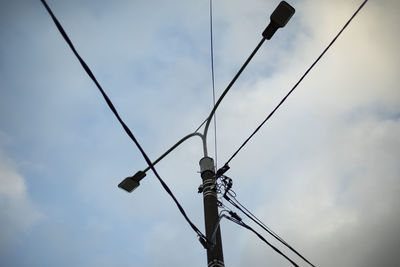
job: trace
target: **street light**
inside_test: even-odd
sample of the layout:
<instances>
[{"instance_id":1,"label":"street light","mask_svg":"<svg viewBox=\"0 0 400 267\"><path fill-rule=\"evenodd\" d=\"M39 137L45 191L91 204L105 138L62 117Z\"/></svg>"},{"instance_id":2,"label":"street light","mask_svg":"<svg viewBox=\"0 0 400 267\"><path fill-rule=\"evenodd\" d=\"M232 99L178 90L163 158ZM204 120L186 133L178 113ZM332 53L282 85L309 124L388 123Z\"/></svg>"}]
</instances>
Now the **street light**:
<instances>
[{"instance_id":1,"label":"street light","mask_svg":"<svg viewBox=\"0 0 400 267\"><path fill-rule=\"evenodd\" d=\"M140 180L142 180L146 175L146 173L142 171L138 171L136 174L130 177L125 178L118 186L120 188L130 193L137 188L140 184Z\"/></svg>"},{"instance_id":2,"label":"street light","mask_svg":"<svg viewBox=\"0 0 400 267\"><path fill-rule=\"evenodd\" d=\"M253 57L262 45L265 40L270 40L271 38L278 29L284 27L293 15L296 10L283 0L274 11L270 17L270 23L262 34L262 39L234 77L217 101L206 120L203 134L197 132L203 124L193 133L186 136L179 141L151 164L152 167L177 147L186 140L194 136L201 137L203 145L204 156L200 161L200 171L203 182L202 187L206 236L207 240L212 240L213 246L207 247L207 258L209 267L224 266L221 237L219 223L221 218L218 212L215 168L214 162L212 158L208 157L207 148L207 134L210 123L215 112L224 97ZM149 165L145 170L137 172L134 176L126 178L117 186L127 191L131 192L140 185L139 181L146 176L146 171L150 169ZM217 176L222 174L230 168L226 165L217 171Z\"/></svg>"},{"instance_id":3,"label":"street light","mask_svg":"<svg viewBox=\"0 0 400 267\"><path fill-rule=\"evenodd\" d=\"M236 81L237 79L253 57L255 55L266 39L270 40L274 33L280 28L284 27L293 15L295 13L295 9L285 1L282 1L277 7L271 15L269 20L271 20L269 24L262 34L263 38L262 39L239 70L227 87L220 96L207 119L203 135L206 143L207 134L210 123L215 112L224 97ZM225 168L229 168L226 165Z\"/></svg>"},{"instance_id":4,"label":"street light","mask_svg":"<svg viewBox=\"0 0 400 267\"><path fill-rule=\"evenodd\" d=\"M271 15L270 18L270 23L265 30L262 35L268 40L272 39L271 38L278 29L284 27L293 15L295 13L295 9L286 2L282 1L277 7Z\"/></svg>"},{"instance_id":5,"label":"street light","mask_svg":"<svg viewBox=\"0 0 400 267\"><path fill-rule=\"evenodd\" d=\"M140 184L139 182L146 176L146 172L151 169L149 165L147 168L142 171L139 171L134 175L130 177L125 178L118 186L120 188L130 193L137 188ZM206 149L205 141L202 134L197 132L195 132L184 137L180 140L163 154L156 160L152 163L152 166L154 166L159 162L166 156L175 149L181 144L185 141L194 136L198 136L202 138L203 144L203 148Z\"/></svg>"},{"instance_id":6,"label":"street light","mask_svg":"<svg viewBox=\"0 0 400 267\"><path fill-rule=\"evenodd\" d=\"M154 166L166 156L186 140L194 136L199 136L202 140L203 145L204 157L207 157L207 136L209 125L216 110L224 97L233 85L241 73L245 68L266 39L270 40L271 38L278 29L284 27L291 18L295 12L295 9L285 1L281 1L270 17L270 22L269 24L262 34L263 38L254 50L238 72L224 91L219 98L206 120L203 134L197 132L201 126L194 132L184 137L180 140L151 164ZM140 185L139 181L145 177L147 171L151 168L148 166L145 170L137 172L134 176L125 178L118 186L118 187L127 191L131 192ZM222 174L230 168L227 166L223 166L216 174Z\"/></svg>"}]
</instances>

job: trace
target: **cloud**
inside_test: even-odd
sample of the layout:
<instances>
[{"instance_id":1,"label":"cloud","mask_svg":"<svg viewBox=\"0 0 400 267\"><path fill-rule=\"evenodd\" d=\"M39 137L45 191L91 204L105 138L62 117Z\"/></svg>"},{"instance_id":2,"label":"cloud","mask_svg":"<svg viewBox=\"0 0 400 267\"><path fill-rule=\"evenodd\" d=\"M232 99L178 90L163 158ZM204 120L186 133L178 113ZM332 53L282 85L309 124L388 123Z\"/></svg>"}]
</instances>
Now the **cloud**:
<instances>
[{"instance_id":1,"label":"cloud","mask_svg":"<svg viewBox=\"0 0 400 267\"><path fill-rule=\"evenodd\" d=\"M396 160L400 157L398 137L400 133L400 121L396 119L381 120L376 118L369 118L343 130L339 136L319 151L315 151L314 157L306 164L292 165L292 182L278 193L283 196L261 207L257 212L262 215L262 219L274 229L279 229L277 233L283 233L283 237L296 248L297 247L318 266L398 266L395 248L400 242L400 214L395 207L399 201L400 187L398 181L400 170ZM263 266L267 263L272 264L277 255L262 253L269 250L257 240L249 240L244 262L252 263L256 266ZM278 264L274 266L286 266L285 262ZM332 152L327 153L322 151L327 149Z\"/></svg>"},{"instance_id":2,"label":"cloud","mask_svg":"<svg viewBox=\"0 0 400 267\"><path fill-rule=\"evenodd\" d=\"M39 212L31 201L28 195L24 178L18 172L15 163L5 155L3 151L0 148L0 207L0 251L4 251L4 249L10 247L13 241L15 241L18 234L29 229L41 216L40 212Z\"/></svg>"},{"instance_id":3,"label":"cloud","mask_svg":"<svg viewBox=\"0 0 400 267\"><path fill-rule=\"evenodd\" d=\"M397 72L399 65L397 25L397 1L370 2L273 118L251 141L232 163L228 175L234 179L234 188L241 200L273 229L319 266L391 266L398 240L399 217L394 208L399 195L398 176L399 97ZM72 257L76 266L105 265L113 263L153 266L174 265L187 266L187 262L196 259L194 266L204 266L205 252L169 197L150 172L131 196L119 191L116 186L120 180L146 166L140 155L115 121L96 90L70 52L39 2L30 6L18 5L1 18L12 26L4 29L4 57L3 76L6 90L2 97L2 126L15 140L14 152L18 162L33 162L44 169L34 171L37 202L46 210L46 219L16 251L27 251L31 260L41 266L47 261L60 266ZM209 111L211 103L209 64L208 3L199 1L118 1L114 3L85 1L68 2L52 1L51 5L81 54L91 67L151 158L155 158L199 124ZM310 1L294 1L297 12L290 23L262 48L224 100L218 110L219 162L226 160L297 80L353 12L359 1ZM224 1L214 1L214 30L217 95L221 92L259 40L272 10L279 1ZM202 197L195 192L200 183L198 161L202 154L199 138L187 142L156 166L196 225L203 230ZM19 232L28 230L38 216L27 190L27 179L4 153L0 159L0 186L2 240L17 240ZM288 264L250 233L224 220L222 230L226 266L288 266ZM185 253L175 254L183 248Z\"/></svg>"},{"instance_id":4,"label":"cloud","mask_svg":"<svg viewBox=\"0 0 400 267\"><path fill-rule=\"evenodd\" d=\"M264 129L248 144L235 161L236 169L239 164L253 173L231 170L237 176L236 183L243 187L238 195L261 216L262 220L318 266L398 266L395 248L400 244L400 215L396 208L400 192L398 180L400 172L397 161L400 156L400 144L398 140L400 125L398 117L400 95L396 84L398 80L396 72L400 62L393 44L398 42L398 37L383 29L392 28L395 14L391 11L383 12L382 6L369 3L317 66ZM285 93L299 76L323 48L327 44L354 8L347 4L307 1L319 6L317 18L310 15L316 13L310 9L309 20L304 26L309 29L309 38L299 37L295 51L282 56L280 61L290 65L278 65L278 75L245 84L246 91L232 91L233 102L224 115L233 115L232 122L225 124L236 132L241 138L231 137L227 145L248 136L242 128L254 129L263 118L259 113L267 114ZM234 266L288 266L287 262L248 232L242 232L240 238L246 237L242 257ZM319 27L312 27L314 19L320 22ZM242 124L239 128L233 126L235 120ZM385 2L383 6L397 5L393 2ZM336 11L344 15L341 23Z\"/></svg>"}]
</instances>

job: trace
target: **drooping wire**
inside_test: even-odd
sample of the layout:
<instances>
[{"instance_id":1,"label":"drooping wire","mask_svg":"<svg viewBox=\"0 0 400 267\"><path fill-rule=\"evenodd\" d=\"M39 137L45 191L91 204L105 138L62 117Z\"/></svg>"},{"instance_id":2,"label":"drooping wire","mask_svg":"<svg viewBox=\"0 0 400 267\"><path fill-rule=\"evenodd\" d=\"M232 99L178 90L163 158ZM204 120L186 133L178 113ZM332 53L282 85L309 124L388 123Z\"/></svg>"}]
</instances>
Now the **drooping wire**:
<instances>
[{"instance_id":1,"label":"drooping wire","mask_svg":"<svg viewBox=\"0 0 400 267\"><path fill-rule=\"evenodd\" d=\"M216 102L215 84L214 67L214 55L213 34L213 5L212 0L210 0L209 12L210 14L210 46L211 66L211 76L212 80L213 100L213 107L215 106ZM219 169L218 168L218 164L217 143L217 120L216 113L215 111L213 118L214 116L214 141L215 161L215 170Z\"/></svg>"},{"instance_id":2,"label":"drooping wire","mask_svg":"<svg viewBox=\"0 0 400 267\"><path fill-rule=\"evenodd\" d=\"M292 265L298 267L298 263L297 265L295 262L282 252L276 247L269 242L259 233L251 227L245 223L241 220L239 220L236 216L234 217L224 216L224 217L233 222L251 231L255 234L263 241L274 250L279 254L289 261Z\"/></svg>"},{"instance_id":3,"label":"drooping wire","mask_svg":"<svg viewBox=\"0 0 400 267\"><path fill-rule=\"evenodd\" d=\"M225 199L227 199L229 203L233 205L234 207L238 209L250 219L262 228L272 236L301 258L306 262L312 266L315 267L315 265L314 265L296 250L277 234L269 228L259 219L245 207L237 200L235 196L234 196L228 192L228 193L230 197L226 198L228 197L225 195Z\"/></svg>"},{"instance_id":4,"label":"drooping wire","mask_svg":"<svg viewBox=\"0 0 400 267\"><path fill-rule=\"evenodd\" d=\"M225 197L228 201L230 203L235 207L238 209L250 219L254 221L256 223L266 231L273 236L279 241L286 245L288 245L286 241L284 241L281 237L268 227L251 212L237 200L237 198L229 192L225 196ZM226 196L229 195L229 197Z\"/></svg>"},{"instance_id":5,"label":"drooping wire","mask_svg":"<svg viewBox=\"0 0 400 267\"><path fill-rule=\"evenodd\" d=\"M222 175L217 178L217 194L219 194L233 206L239 210L244 214L250 219L257 224L277 240L280 242L301 258L312 266L315 267L314 265L298 252L277 234L269 228L260 220L243 205L236 199L236 193L232 189L233 185L233 181L229 176ZM223 204L222 200L219 199L220 206L225 209L229 209Z\"/></svg>"},{"instance_id":6,"label":"drooping wire","mask_svg":"<svg viewBox=\"0 0 400 267\"><path fill-rule=\"evenodd\" d=\"M88 75L93 81L101 93L107 104L127 134L135 144L141 153L147 163L152 170L155 175L158 179L165 191L169 194L188 223L195 232L196 232L200 239L202 244L205 245L206 243L211 244L204 234L196 227L188 217L186 213L170 189L160 176L152 164L150 160L145 152L129 128L124 122L119 115L116 109L111 101L101 86L88 66L78 53L75 48L70 39L48 5L45 0L40 0L48 12L60 33L63 37L77 58Z\"/></svg>"},{"instance_id":7,"label":"drooping wire","mask_svg":"<svg viewBox=\"0 0 400 267\"><path fill-rule=\"evenodd\" d=\"M254 131L232 155L225 164L227 166L229 163L239 152L247 143L260 129L270 118L275 112L285 101L290 95L297 87L310 71L316 64L324 55L333 44L346 28L354 18L364 6L368 0L365 0L350 18L339 32L313 63L307 70L299 80L287 94L265 119Z\"/></svg>"},{"instance_id":8,"label":"drooping wire","mask_svg":"<svg viewBox=\"0 0 400 267\"><path fill-rule=\"evenodd\" d=\"M257 232L252 228L243 222L243 220L234 212L229 208L225 206L222 202L218 202L219 207L222 209L219 213L219 219L216 226L214 230L214 234L219 226L222 219L223 218L225 218L249 230L250 230L277 252L291 262L294 266L298 266L296 263L274 246L265 239L262 235ZM228 213L230 216L223 214L224 212Z\"/></svg>"}]
</instances>

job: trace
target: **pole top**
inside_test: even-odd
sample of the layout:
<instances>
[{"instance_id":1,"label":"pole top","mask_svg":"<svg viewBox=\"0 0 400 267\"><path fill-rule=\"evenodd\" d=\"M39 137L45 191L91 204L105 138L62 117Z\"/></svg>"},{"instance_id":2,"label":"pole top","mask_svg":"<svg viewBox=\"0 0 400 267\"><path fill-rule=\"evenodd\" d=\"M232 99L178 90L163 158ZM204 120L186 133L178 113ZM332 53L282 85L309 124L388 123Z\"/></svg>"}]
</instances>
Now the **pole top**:
<instances>
[{"instance_id":1,"label":"pole top","mask_svg":"<svg viewBox=\"0 0 400 267\"><path fill-rule=\"evenodd\" d=\"M214 162L212 158L208 157L203 157L200 161L199 163L200 167L200 172L202 173L206 171L212 171L214 174Z\"/></svg>"}]
</instances>

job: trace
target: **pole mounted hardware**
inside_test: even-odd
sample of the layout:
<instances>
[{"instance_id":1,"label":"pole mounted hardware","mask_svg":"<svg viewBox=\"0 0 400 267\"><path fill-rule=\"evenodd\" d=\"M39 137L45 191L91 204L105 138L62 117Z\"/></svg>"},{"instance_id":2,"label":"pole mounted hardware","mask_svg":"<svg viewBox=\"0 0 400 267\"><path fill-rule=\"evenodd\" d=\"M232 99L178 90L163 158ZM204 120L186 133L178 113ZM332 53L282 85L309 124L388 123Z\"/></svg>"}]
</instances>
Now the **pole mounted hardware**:
<instances>
[{"instance_id":1,"label":"pole mounted hardware","mask_svg":"<svg viewBox=\"0 0 400 267\"><path fill-rule=\"evenodd\" d=\"M226 164L227 165L225 165L219 169L218 170L216 173L216 178L218 178L223 175L225 175L223 174L231 168Z\"/></svg>"}]
</instances>

